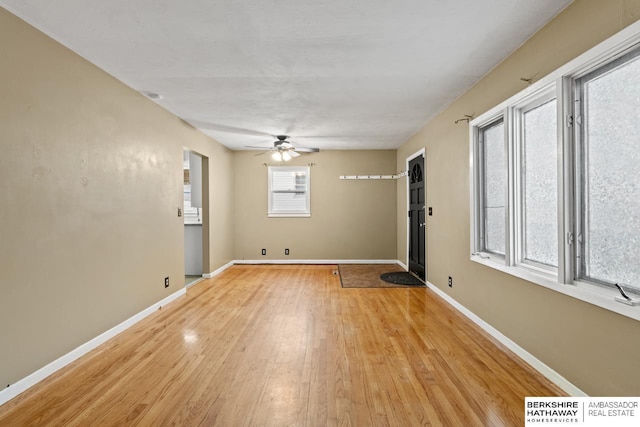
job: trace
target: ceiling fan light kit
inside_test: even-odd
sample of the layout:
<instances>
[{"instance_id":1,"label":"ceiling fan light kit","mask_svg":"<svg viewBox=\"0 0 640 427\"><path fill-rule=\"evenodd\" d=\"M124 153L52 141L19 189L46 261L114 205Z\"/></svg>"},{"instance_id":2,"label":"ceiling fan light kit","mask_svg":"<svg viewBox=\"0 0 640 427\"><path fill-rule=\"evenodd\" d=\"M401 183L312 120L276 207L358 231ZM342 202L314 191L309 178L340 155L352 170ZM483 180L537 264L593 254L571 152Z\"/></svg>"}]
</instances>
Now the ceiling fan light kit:
<instances>
[{"instance_id":1,"label":"ceiling fan light kit","mask_svg":"<svg viewBox=\"0 0 640 427\"><path fill-rule=\"evenodd\" d=\"M273 152L272 154L272 158L276 161L288 161L292 159L294 157L298 157L299 155L300 154L296 153L290 149L280 149L278 150Z\"/></svg>"},{"instance_id":2,"label":"ceiling fan light kit","mask_svg":"<svg viewBox=\"0 0 640 427\"><path fill-rule=\"evenodd\" d=\"M276 135L277 140L273 142L273 147L269 148L267 152L271 152L272 159L279 162L282 161L288 161L301 155L297 152L319 152L319 148L305 147L297 147L287 140L288 136L284 135ZM259 149L267 149L266 147L246 146L246 148Z\"/></svg>"}]
</instances>

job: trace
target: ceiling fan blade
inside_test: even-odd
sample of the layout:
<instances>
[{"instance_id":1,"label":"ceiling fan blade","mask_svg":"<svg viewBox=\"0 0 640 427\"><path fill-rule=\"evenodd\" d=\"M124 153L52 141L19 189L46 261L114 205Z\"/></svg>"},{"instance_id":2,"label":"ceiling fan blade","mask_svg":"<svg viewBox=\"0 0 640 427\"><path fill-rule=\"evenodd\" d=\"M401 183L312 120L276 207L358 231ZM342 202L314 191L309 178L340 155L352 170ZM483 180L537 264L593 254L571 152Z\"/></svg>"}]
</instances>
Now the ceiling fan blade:
<instances>
[{"instance_id":1,"label":"ceiling fan blade","mask_svg":"<svg viewBox=\"0 0 640 427\"><path fill-rule=\"evenodd\" d=\"M295 150L299 152L318 152L320 151L319 148L305 147L295 147Z\"/></svg>"},{"instance_id":2,"label":"ceiling fan blade","mask_svg":"<svg viewBox=\"0 0 640 427\"><path fill-rule=\"evenodd\" d=\"M253 155L255 156L260 156L269 152L270 151L266 151L262 152L259 153Z\"/></svg>"},{"instance_id":3,"label":"ceiling fan blade","mask_svg":"<svg viewBox=\"0 0 640 427\"><path fill-rule=\"evenodd\" d=\"M258 146L243 146L246 148L257 149L264 150L268 150L272 149L272 147Z\"/></svg>"},{"instance_id":4,"label":"ceiling fan blade","mask_svg":"<svg viewBox=\"0 0 640 427\"><path fill-rule=\"evenodd\" d=\"M298 153L293 149L290 150L288 150L289 155L292 157L298 157L301 155Z\"/></svg>"},{"instance_id":5,"label":"ceiling fan blade","mask_svg":"<svg viewBox=\"0 0 640 427\"><path fill-rule=\"evenodd\" d=\"M294 148L294 146L290 143L286 141L283 142L278 145L279 146L288 149Z\"/></svg>"}]
</instances>

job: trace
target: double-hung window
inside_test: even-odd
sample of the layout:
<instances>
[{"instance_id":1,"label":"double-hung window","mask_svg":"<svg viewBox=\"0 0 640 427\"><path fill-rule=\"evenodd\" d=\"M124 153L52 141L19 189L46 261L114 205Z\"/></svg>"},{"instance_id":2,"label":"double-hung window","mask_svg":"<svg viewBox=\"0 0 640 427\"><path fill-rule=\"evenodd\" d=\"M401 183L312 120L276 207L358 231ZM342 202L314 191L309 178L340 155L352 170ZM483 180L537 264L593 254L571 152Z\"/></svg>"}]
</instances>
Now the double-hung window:
<instances>
[{"instance_id":1,"label":"double-hung window","mask_svg":"<svg viewBox=\"0 0 640 427\"><path fill-rule=\"evenodd\" d=\"M268 217L311 217L310 204L310 168L299 166L270 166L268 169Z\"/></svg>"},{"instance_id":2,"label":"double-hung window","mask_svg":"<svg viewBox=\"0 0 640 427\"><path fill-rule=\"evenodd\" d=\"M525 90L470 122L471 192L471 259L475 261L558 291L640 320L640 306L628 305L615 285L621 286L632 298L640 300L640 22L532 85Z\"/></svg>"}]
</instances>

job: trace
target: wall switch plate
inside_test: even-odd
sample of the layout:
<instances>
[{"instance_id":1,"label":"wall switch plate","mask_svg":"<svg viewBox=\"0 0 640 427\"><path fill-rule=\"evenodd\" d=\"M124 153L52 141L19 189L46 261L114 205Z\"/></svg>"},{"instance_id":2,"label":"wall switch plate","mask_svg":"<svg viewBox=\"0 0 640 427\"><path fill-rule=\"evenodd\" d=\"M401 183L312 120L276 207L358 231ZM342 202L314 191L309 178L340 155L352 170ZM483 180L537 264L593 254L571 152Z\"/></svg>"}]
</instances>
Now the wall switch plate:
<instances>
[{"instance_id":1,"label":"wall switch plate","mask_svg":"<svg viewBox=\"0 0 640 427\"><path fill-rule=\"evenodd\" d=\"M266 249L262 249L262 255L265 256L266 254Z\"/></svg>"},{"instance_id":2,"label":"wall switch plate","mask_svg":"<svg viewBox=\"0 0 640 427\"><path fill-rule=\"evenodd\" d=\"M450 275L448 278L448 286L450 287L454 286L453 285L452 277Z\"/></svg>"},{"instance_id":3,"label":"wall switch plate","mask_svg":"<svg viewBox=\"0 0 640 427\"><path fill-rule=\"evenodd\" d=\"M285 249L285 255L289 255L289 249L287 249L289 248Z\"/></svg>"},{"instance_id":4,"label":"wall switch plate","mask_svg":"<svg viewBox=\"0 0 640 427\"><path fill-rule=\"evenodd\" d=\"M428 210L428 215L431 216L432 216L432 207L429 207Z\"/></svg>"},{"instance_id":5,"label":"wall switch plate","mask_svg":"<svg viewBox=\"0 0 640 427\"><path fill-rule=\"evenodd\" d=\"M165 288L169 287L169 277L165 277L164 282L164 286Z\"/></svg>"},{"instance_id":6,"label":"wall switch plate","mask_svg":"<svg viewBox=\"0 0 640 427\"><path fill-rule=\"evenodd\" d=\"M178 207L177 210L178 217L182 217L182 208L180 207Z\"/></svg>"}]
</instances>

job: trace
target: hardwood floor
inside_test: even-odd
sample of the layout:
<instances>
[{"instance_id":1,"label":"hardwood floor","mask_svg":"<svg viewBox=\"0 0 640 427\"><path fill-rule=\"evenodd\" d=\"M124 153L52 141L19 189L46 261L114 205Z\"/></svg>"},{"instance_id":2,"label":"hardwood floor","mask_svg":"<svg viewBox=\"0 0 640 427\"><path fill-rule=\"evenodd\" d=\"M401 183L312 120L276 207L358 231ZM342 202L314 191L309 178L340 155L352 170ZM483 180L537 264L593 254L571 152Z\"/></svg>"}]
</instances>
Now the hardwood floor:
<instances>
[{"instance_id":1,"label":"hardwood floor","mask_svg":"<svg viewBox=\"0 0 640 427\"><path fill-rule=\"evenodd\" d=\"M451 426L524 426L524 396L556 396L564 393L502 347L426 288L341 289L335 266L234 266L216 277L194 285L183 296L0 408L0 426L42 425L265 426L305 425L376 426L392 425L399 426L438 425Z\"/></svg>"}]
</instances>

